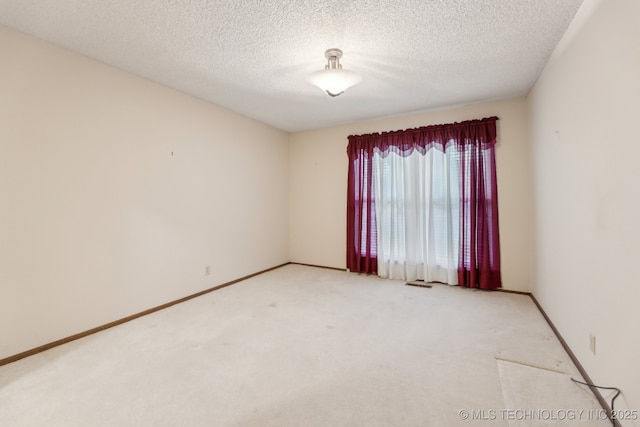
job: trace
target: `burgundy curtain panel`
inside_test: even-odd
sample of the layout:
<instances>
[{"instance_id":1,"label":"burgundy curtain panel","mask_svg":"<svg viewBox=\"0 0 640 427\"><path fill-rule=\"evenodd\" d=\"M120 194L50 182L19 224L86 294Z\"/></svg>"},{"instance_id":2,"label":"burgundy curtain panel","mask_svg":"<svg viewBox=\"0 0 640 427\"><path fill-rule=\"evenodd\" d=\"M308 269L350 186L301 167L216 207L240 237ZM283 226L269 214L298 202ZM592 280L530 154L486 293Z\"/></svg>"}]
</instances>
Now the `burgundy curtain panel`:
<instances>
[{"instance_id":1,"label":"burgundy curtain panel","mask_svg":"<svg viewBox=\"0 0 640 427\"><path fill-rule=\"evenodd\" d=\"M374 195L372 181L373 155L375 144L367 138L363 138L358 141L349 142L348 149L349 163L348 172L347 230L347 268L353 272L372 274L377 273L377 231L375 217Z\"/></svg>"},{"instance_id":2,"label":"burgundy curtain panel","mask_svg":"<svg viewBox=\"0 0 640 427\"><path fill-rule=\"evenodd\" d=\"M498 202L495 159L496 127L497 116L486 119L461 123L456 129L455 146L459 153L460 163L460 214L458 280L460 286L488 289L501 288L499 231L498 226Z\"/></svg>"},{"instance_id":3,"label":"burgundy curtain panel","mask_svg":"<svg viewBox=\"0 0 640 427\"><path fill-rule=\"evenodd\" d=\"M457 123L437 125L405 130L348 137L349 142L347 150L349 159L348 174L347 227L347 268L354 272L373 274L377 273L377 254L376 247L377 237L372 167L374 154L384 156L391 152L407 157L416 150L423 154L433 148L441 150L456 150L460 161L460 213L458 281L461 286L485 289L501 288L499 231L498 226L498 202L495 158L496 126L497 116L478 120L473 120Z\"/></svg>"}]
</instances>

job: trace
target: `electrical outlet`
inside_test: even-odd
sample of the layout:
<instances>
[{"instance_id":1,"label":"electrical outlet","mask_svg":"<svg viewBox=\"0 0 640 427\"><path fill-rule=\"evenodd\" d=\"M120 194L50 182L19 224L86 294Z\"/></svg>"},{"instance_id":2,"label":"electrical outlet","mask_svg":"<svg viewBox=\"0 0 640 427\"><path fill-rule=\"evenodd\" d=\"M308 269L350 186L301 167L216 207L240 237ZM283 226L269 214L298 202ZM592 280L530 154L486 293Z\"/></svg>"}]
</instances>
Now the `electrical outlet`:
<instances>
[{"instance_id":1,"label":"electrical outlet","mask_svg":"<svg viewBox=\"0 0 640 427\"><path fill-rule=\"evenodd\" d=\"M592 334L589 335L590 341L590 349L593 355L597 354L596 353L596 336Z\"/></svg>"},{"instance_id":2,"label":"electrical outlet","mask_svg":"<svg viewBox=\"0 0 640 427\"><path fill-rule=\"evenodd\" d=\"M208 265L206 266L205 267L205 276L206 276L210 275L211 269L209 265Z\"/></svg>"}]
</instances>

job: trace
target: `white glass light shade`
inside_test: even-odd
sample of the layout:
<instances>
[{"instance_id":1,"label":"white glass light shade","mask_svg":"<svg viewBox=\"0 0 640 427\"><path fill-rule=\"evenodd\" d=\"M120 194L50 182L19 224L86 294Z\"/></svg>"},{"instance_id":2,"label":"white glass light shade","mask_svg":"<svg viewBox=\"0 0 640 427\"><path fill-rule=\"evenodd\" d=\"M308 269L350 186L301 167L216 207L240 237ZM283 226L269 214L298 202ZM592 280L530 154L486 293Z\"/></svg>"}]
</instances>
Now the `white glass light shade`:
<instances>
[{"instance_id":1,"label":"white glass light shade","mask_svg":"<svg viewBox=\"0 0 640 427\"><path fill-rule=\"evenodd\" d=\"M362 81L362 77L357 73L348 70L340 69L327 69L314 72L307 77L306 81L318 87L329 95L335 97L341 94L350 87L358 84Z\"/></svg>"}]
</instances>

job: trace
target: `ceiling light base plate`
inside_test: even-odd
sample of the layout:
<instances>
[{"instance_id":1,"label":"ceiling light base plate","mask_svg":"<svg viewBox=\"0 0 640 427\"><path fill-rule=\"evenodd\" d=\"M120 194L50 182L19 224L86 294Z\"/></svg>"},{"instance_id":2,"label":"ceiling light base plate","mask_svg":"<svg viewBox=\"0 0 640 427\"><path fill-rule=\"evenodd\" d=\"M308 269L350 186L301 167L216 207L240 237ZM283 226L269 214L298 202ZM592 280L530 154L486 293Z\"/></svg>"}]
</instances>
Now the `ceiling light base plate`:
<instances>
[{"instance_id":1,"label":"ceiling light base plate","mask_svg":"<svg viewBox=\"0 0 640 427\"><path fill-rule=\"evenodd\" d=\"M325 55L325 56L327 59L334 58L340 59L343 55L343 54L342 50L335 48L330 49L326 50Z\"/></svg>"}]
</instances>

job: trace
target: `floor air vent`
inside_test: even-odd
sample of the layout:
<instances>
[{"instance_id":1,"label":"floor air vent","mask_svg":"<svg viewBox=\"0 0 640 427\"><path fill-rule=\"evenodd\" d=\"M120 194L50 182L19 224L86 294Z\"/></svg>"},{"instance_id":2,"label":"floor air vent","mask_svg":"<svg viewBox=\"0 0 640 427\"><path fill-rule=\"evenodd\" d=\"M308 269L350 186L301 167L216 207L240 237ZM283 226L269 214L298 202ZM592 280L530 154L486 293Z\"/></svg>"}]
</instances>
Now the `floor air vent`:
<instances>
[{"instance_id":1,"label":"floor air vent","mask_svg":"<svg viewBox=\"0 0 640 427\"><path fill-rule=\"evenodd\" d=\"M407 282L406 285L413 286L421 287L426 288L432 288L432 285L425 282L421 280L416 280L418 281Z\"/></svg>"}]
</instances>

